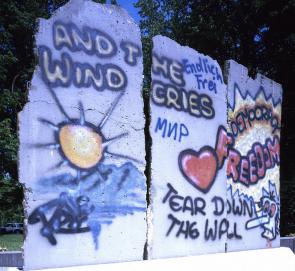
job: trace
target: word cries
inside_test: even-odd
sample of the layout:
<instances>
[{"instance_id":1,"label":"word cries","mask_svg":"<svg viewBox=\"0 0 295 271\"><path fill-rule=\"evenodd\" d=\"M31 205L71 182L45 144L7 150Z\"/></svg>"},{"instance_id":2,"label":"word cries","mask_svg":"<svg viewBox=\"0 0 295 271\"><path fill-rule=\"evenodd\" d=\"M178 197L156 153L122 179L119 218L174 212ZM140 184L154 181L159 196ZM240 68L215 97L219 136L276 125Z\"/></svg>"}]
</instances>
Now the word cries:
<instances>
[{"instance_id":1,"label":"word cries","mask_svg":"<svg viewBox=\"0 0 295 271\"><path fill-rule=\"evenodd\" d=\"M169 182L167 185L168 191L163 199L162 204L168 204L171 211L167 218L170 220L170 225L166 235L167 236L174 234L177 237L196 239L202 236L207 241L221 240L224 235L229 239L242 239L242 236L238 232L238 227L237 222L233 223L225 218L225 214L232 214L236 216L243 216L252 217L254 214L253 202L242 199L237 199L233 198L223 200L221 197L215 196L211 199L210 205L210 209L212 213L211 218L193 220L180 220L175 216L178 212L182 217L185 212L192 217L200 216L205 218L207 214L206 208L207 204L204 198L200 197L193 198L189 196L181 196L178 192Z\"/></svg>"},{"instance_id":2,"label":"word cries","mask_svg":"<svg viewBox=\"0 0 295 271\"><path fill-rule=\"evenodd\" d=\"M42 74L42 78L50 87L59 87L57 86L67 87L73 84L78 88L87 87L93 87L99 91L106 89L117 91L125 89L127 82L127 77L123 69L116 65L111 63L103 64L97 63L93 65L85 62L78 62L73 60L68 52L63 52L60 59L54 59L50 48L42 44L38 49L39 53L40 66ZM118 50L116 43L109 35L99 30L85 26L80 30L72 23L66 24L58 21L53 24L53 37L54 49L59 50L66 48L71 52L83 52L90 56L95 55L99 58L103 59L107 59L111 58L117 54ZM138 46L128 41L121 41L120 46L124 54L124 60L128 65L133 66L137 65L138 58L142 55L141 50ZM78 56L79 60L85 58L84 56Z\"/></svg>"},{"instance_id":3,"label":"word cries","mask_svg":"<svg viewBox=\"0 0 295 271\"><path fill-rule=\"evenodd\" d=\"M186 91L183 87L185 86L185 81L183 77L183 65L175 60L172 60L166 57L158 57L155 53L153 56L152 73L156 75L162 76L170 81L168 84L158 80L153 80L152 85L152 95L151 95L153 102L159 106L163 106L169 108L173 108L179 111L186 112L195 117L200 118L212 119L215 115L215 111L213 107L212 99L208 95L196 92L195 90Z\"/></svg>"}]
</instances>

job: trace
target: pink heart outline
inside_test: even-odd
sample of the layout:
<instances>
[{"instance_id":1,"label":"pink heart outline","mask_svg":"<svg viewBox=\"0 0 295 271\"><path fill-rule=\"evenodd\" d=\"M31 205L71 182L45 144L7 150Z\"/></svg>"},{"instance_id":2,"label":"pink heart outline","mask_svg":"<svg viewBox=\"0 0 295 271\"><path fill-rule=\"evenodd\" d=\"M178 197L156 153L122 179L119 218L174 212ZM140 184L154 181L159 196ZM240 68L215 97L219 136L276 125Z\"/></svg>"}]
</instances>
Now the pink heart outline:
<instances>
[{"instance_id":1,"label":"pink heart outline","mask_svg":"<svg viewBox=\"0 0 295 271\"><path fill-rule=\"evenodd\" d=\"M184 150L179 154L178 158L178 162L179 168L182 174L187 181L196 188L200 191L205 194L209 192L215 181L218 171L218 158L215 149L209 146L204 146L198 151L196 151L192 149L188 149ZM185 156L190 155L197 158L204 152L210 152L213 156L215 159L216 163L216 167L215 172L212 178L208 183L207 187L203 188L197 185L187 174L183 167L183 160Z\"/></svg>"}]
</instances>

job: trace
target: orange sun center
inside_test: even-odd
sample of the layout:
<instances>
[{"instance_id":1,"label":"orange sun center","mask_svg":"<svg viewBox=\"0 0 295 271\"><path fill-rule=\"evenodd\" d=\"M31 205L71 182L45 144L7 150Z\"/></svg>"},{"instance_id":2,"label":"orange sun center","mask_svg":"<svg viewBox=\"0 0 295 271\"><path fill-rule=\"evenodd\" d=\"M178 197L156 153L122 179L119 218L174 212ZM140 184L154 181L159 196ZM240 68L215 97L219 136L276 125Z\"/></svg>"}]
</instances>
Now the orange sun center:
<instances>
[{"instance_id":1,"label":"orange sun center","mask_svg":"<svg viewBox=\"0 0 295 271\"><path fill-rule=\"evenodd\" d=\"M80 168L85 169L90 168L97 164L100 160L102 156L102 138L96 131L91 128L85 126L79 125L69 124L62 127L59 132L59 139L61 148L66 158L73 164Z\"/></svg>"}]
</instances>

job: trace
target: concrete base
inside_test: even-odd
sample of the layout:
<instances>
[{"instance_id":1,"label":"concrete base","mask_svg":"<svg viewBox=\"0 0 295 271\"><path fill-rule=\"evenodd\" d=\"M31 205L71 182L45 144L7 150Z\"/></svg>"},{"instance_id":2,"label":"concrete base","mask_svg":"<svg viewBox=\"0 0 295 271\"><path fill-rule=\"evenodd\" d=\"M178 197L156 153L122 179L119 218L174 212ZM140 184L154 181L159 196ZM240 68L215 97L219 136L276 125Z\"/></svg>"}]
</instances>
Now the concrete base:
<instances>
[{"instance_id":1,"label":"concrete base","mask_svg":"<svg viewBox=\"0 0 295 271\"><path fill-rule=\"evenodd\" d=\"M286 247L290 248L295 254L295 237L281 237L280 240L280 246L282 247Z\"/></svg>"},{"instance_id":2,"label":"concrete base","mask_svg":"<svg viewBox=\"0 0 295 271\"><path fill-rule=\"evenodd\" d=\"M2 271L1 267L6 266L6 267L13 266L22 267L23 265L23 263L22 252L18 251L8 251L4 252L1 252L0 255L0 271Z\"/></svg>"},{"instance_id":3,"label":"concrete base","mask_svg":"<svg viewBox=\"0 0 295 271\"><path fill-rule=\"evenodd\" d=\"M46 269L46 271L113 271L117 270L124 271L124 270L133 271L167 270L172 271L180 270L193 271L202 269L208 271L224 270L229 271L255 271L255 270L259 271L263 270L272 271L284 270L285 271L295 271L295 256L290 249L281 247L281 248L258 250L242 251L238 252L214 254L179 258L175 258L156 260L119 263L115 264L107 264L87 266L77 266L68 268ZM8 270L10 271L18 269L14 268L1 269L0 267L0 271Z\"/></svg>"}]
</instances>

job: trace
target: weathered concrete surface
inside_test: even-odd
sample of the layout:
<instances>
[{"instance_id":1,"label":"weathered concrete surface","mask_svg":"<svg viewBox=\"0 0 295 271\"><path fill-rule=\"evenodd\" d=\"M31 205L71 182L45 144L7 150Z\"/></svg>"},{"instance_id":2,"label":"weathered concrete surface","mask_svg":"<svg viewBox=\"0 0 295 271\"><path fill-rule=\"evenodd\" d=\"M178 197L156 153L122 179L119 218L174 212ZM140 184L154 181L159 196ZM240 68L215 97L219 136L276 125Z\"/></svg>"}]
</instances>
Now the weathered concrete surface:
<instances>
[{"instance_id":1,"label":"weathered concrete surface","mask_svg":"<svg viewBox=\"0 0 295 271\"><path fill-rule=\"evenodd\" d=\"M11 251L7 252L1 252L0 255L0 267L7 266L15 266L22 267L23 265L23 260L21 251ZM281 237L280 246L290 248L295 254L295 238L293 237ZM87 271L89 268L93 268L93 266L88 266L88 267ZM200 268L200 264L198 259L198 265ZM155 267L159 268L159 265L155 265ZM139 267L134 266L135 270ZM122 264L126 266L126 263ZM113 268L118 268L118 266L117 266ZM76 267L81 269L82 267ZM86 268L85 265L83 268ZM282 269L282 265L280 268ZM285 264L285 263L286 262L282 263ZM109 265L110 264L106 265L109 266ZM101 267L102 266L98 267L101 268ZM223 257L225 256L220 256ZM207 265L206 268L208 267Z\"/></svg>"},{"instance_id":2,"label":"weathered concrete surface","mask_svg":"<svg viewBox=\"0 0 295 271\"><path fill-rule=\"evenodd\" d=\"M118 7L101 5L90 1L72 0L60 9L48 20L40 19L36 42L39 64L34 73L29 94L29 102L19 116L19 134L20 138L19 165L20 181L26 186L26 206L27 232L24 248L24 257L25 269L32 269L135 260L141 260L146 239L146 182L144 174L145 162L143 101L141 95L142 73L142 55L139 29L125 11Z\"/></svg>"},{"instance_id":3,"label":"weathered concrete surface","mask_svg":"<svg viewBox=\"0 0 295 271\"><path fill-rule=\"evenodd\" d=\"M23 261L22 252L20 251L8 251L6 252L0 252L0 268L3 267L22 267L23 265Z\"/></svg>"},{"instance_id":4,"label":"weathered concrete surface","mask_svg":"<svg viewBox=\"0 0 295 271\"><path fill-rule=\"evenodd\" d=\"M228 238L228 251L255 249L262 248L279 247L280 243L279 225L280 215L280 203L279 194L280 176L279 172L280 156L280 134L282 89L281 85L258 73L255 79L249 78L247 68L231 60L227 63L228 87L228 121L229 143L227 147L229 154L227 163L228 167L228 193L227 218L238 226L240 238Z\"/></svg>"},{"instance_id":5,"label":"weathered concrete surface","mask_svg":"<svg viewBox=\"0 0 295 271\"><path fill-rule=\"evenodd\" d=\"M170 257L220 252L224 252L227 231L225 228L227 224L225 208L220 209L220 204L226 203L226 177L223 155L218 138L223 139L226 134L226 86L223 81L221 69L217 62L211 58L203 55L190 48L181 46L175 42L163 36L155 36L153 40L153 54L151 100L151 122L150 131L152 138L152 162L151 166L152 174L151 205L149 235L149 258L157 258Z\"/></svg>"},{"instance_id":6,"label":"weathered concrete surface","mask_svg":"<svg viewBox=\"0 0 295 271\"><path fill-rule=\"evenodd\" d=\"M254 250L229 253L222 253L206 255L201 255L188 257L184 257L146 261L137 261L120 263L95 265L81 266L77 266L68 268L46 269L49 271L94 271L98 270L103 271L114 271L118 270L125 271L136 271L140 270L144 271L155 270L166 270L177 271L181 268L188 271L195 271L197 266L203 270L210 271L221 270L236 271L238 266L240 270L264 270L275 271L280 270L289 271L293 271L295 267L295 257L291 250L287 248L275 248L270 250L260 249L262 250ZM16 268L2 268L1 271L8 271L17 270ZM240 267L242 261L243 263L243 269Z\"/></svg>"},{"instance_id":7,"label":"weathered concrete surface","mask_svg":"<svg viewBox=\"0 0 295 271\"><path fill-rule=\"evenodd\" d=\"M280 240L280 247L286 247L290 248L293 252L294 254L295 252L295 237L281 237Z\"/></svg>"}]
</instances>

